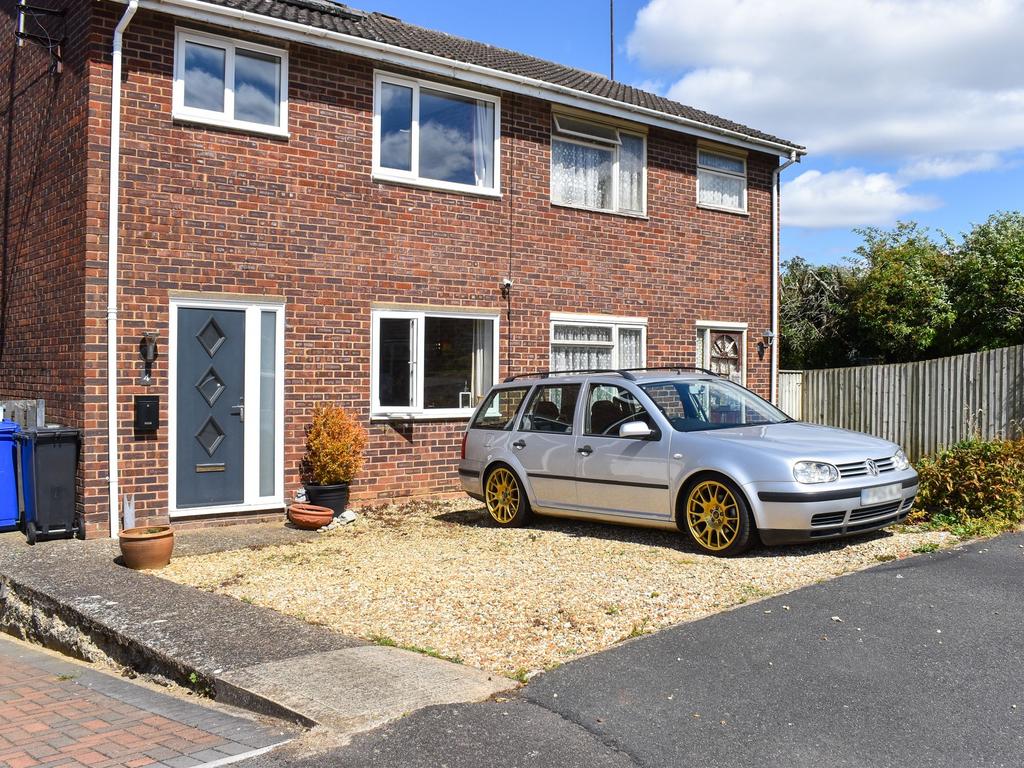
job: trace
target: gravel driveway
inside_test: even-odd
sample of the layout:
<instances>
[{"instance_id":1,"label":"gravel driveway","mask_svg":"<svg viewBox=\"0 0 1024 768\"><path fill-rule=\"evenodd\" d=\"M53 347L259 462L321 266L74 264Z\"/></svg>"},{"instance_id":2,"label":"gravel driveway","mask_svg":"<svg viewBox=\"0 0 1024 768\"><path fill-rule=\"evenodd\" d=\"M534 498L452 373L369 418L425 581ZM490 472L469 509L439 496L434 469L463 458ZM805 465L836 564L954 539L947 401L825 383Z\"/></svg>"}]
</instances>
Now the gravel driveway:
<instances>
[{"instance_id":1,"label":"gravel driveway","mask_svg":"<svg viewBox=\"0 0 1024 768\"><path fill-rule=\"evenodd\" d=\"M737 559L720 559L699 553L682 534L542 518L526 529L497 529L488 525L478 502L468 501L424 502L364 509L357 522L333 532L287 544L176 558L160 575L177 582L226 594L350 634L429 651L516 678L607 647L621 640L907 555L923 545L951 545L956 539L946 532L885 532L838 543L771 549L758 548Z\"/></svg>"}]
</instances>

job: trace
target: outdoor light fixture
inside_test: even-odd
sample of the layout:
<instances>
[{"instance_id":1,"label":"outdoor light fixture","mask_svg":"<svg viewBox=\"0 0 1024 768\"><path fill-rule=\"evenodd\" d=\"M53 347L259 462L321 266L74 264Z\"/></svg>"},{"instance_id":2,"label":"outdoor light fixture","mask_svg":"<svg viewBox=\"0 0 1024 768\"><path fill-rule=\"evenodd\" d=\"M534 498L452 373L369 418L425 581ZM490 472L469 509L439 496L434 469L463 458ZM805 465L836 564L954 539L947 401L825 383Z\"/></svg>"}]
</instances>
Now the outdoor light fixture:
<instances>
[{"instance_id":1,"label":"outdoor light fixture","mask_svg":"<svg viewBox=\"0 0 1024 768\"><path fill-rule=\"evenodd\" d=\"M139 344L139 353L145 365L144 373L141 379L141 383L145 384L149 384L151 380L152 365L158 355L157 338L157 334L146 332L141 338Z\"/></svg>"},{"instance_id":2,"label":"outdoor light fixture","mask_svg":"<svg viewBox=\"0 0 1024 768\"><path fill-rule=\"evenodd\" d=\"M775 333L771 330L765 330L762 335L764 342L765 346L769 347L773 346L775 339Z\"/></svg>"}]
</instances>

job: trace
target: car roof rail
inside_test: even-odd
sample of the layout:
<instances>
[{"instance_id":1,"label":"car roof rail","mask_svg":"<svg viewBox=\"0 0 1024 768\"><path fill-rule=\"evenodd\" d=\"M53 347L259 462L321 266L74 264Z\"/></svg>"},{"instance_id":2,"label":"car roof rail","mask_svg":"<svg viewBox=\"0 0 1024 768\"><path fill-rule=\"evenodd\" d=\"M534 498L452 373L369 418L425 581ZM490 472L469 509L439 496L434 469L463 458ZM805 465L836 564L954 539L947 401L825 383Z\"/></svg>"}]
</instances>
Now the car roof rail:
<instances>
[{"instance_id":1,"label":"car roof rail","mask_svg":"<svg viewBox=\"0 0 1024 768\"><path fill-rule=\"evenodd\" d=\"M635 381L636 377L633 373L651 371L673 371L677 372L690 371L695 371L718 377L721 375L706 368L687 365L670 365L664 366L639 367L616 369L607 369L593 368L587 369L553 370L538 371L514 375L504 379L502 383L509 383L520 379L533 378L539 378L544 379L559 375L588 374L618 375L628 380Z\"/></svg>"}]
</instances>

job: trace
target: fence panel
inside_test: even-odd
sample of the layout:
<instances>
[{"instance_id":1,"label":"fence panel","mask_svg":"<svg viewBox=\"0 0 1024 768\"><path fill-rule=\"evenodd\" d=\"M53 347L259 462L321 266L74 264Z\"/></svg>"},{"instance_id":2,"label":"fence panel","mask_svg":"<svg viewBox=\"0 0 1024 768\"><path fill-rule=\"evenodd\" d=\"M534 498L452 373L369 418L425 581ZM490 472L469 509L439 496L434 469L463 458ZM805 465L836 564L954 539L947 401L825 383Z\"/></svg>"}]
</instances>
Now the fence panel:
<instances>
[{"instance_id":1,"label":"fence panel","mask_svg":"<svg viewBox=\"0 0 1024 768\"><path fill-rule=\"evenodd\" d=\"M913 460L974 435L986 438L1024 436L1024 345L1013 347L913 363L802 371L781 371L779 378L779 407L796 419L866 432L901 444Z\"/></svg>"}]
</instances>

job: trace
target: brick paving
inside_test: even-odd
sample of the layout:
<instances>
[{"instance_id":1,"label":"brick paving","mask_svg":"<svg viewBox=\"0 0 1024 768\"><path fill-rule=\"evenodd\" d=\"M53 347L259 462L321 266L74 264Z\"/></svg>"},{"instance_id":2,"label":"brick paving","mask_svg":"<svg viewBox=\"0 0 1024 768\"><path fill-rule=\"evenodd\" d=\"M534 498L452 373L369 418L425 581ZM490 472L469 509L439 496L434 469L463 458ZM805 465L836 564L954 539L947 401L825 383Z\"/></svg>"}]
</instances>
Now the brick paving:
<instances>
[{"instance_id":1,"label":"brick paving","mask_svg":"<svg viewBox=\"0 0 1024 768\"><path fill-rule=\"evenodd\" d=\"M125 767L192 768L213 763L221 765L291 739L295 732L175 697L0 636L0 768L72 767L103 768Z\"/></svg>"}]
</instances>

